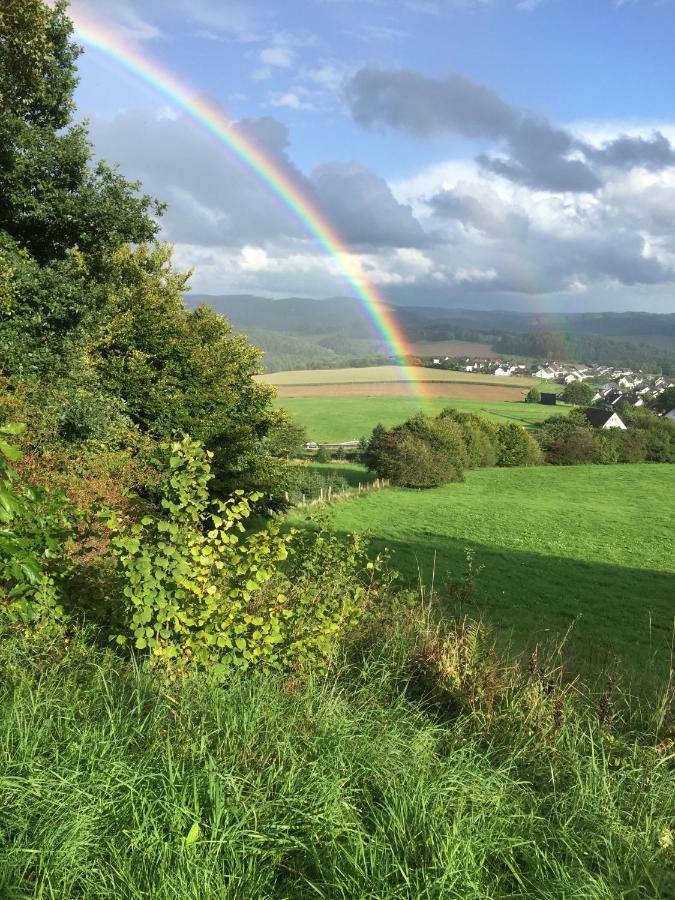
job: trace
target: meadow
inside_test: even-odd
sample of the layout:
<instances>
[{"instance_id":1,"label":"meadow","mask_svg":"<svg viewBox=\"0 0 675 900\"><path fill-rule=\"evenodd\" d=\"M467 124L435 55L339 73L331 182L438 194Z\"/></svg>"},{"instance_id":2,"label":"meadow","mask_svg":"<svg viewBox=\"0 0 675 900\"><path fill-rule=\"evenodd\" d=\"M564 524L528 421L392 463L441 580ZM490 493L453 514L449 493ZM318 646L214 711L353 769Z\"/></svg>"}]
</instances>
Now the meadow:
<instances>
[{"instance_id":1,"label":"meadow","mask_svg":"<svg viewBox=\"0 0 675 900\"><path fill-rule=\"evenodd\" d=\"M491 624L503 643L518 651L531 649L539 642L557 642L569 631L565 656L586 673L612 668L616 659L631 678L661 680L668 668L675 615L675 558L672 552L672 526L675 516L672 467L665 465L625 465L472 470L466 473L466 482L424 492L390 489L336 505L331 511L332 527L340 532L370 532L376 549L389 548L393 564L412 585L422 578L428 594L433 583L437 601L451 614L479 616ZM460 582L467 568L467 553L471 555L476 573L472 597L448 588L448 582Z\"/></svg>"},{"instance_id":2,"label":"meadow","mask_svg":"<svg viewBox=\"0 0 675 900\"><path fill-rule=\"evenodd\" d=\"M525 376L500 377L487 374L465 372L426 367L408 367L404 369L395 365L352 368L317 370L302 370L272 373L256 377L259 382L283 386L332 385L386 383L405 383L411 380L417 383L482 384L507 388L511 387L528 388L534 385L542 385L541 380Z\"/></svg>"},{"instance_id":3,"label":"meadow","mask_svg":"<svg viewBox=\"0 0 675 900\"><path fill-rule=\"evenodd\" d=\"M554 407L522 402L498 401L488 402L447 397L426 400L423 405L416 397L372 397L330 396L326 397L285 397L277 399L277 403L289 412L306 430L309 439L320 443L356 440L370 435L375 425L380 423L388 427L401 423L422 409L433 416L449 406L465 412L474 412L500 423L514 422L529 429L553 415L565 414L571 407L560 404Z\"/></svg>"},{"instance_id":4,"label":"meadow","mask_svg":"<svg viewBox=\"0 0 675 900\"><path fill-rule=\"evenodd\" d=\"M511 422L530 428L557 412L564 414L569 408L560 404L554 411L550 406L524 403L524 398L530 387L541 384L540 380L527 377L498 377L490 375L417 367L409 370L416 383L414 388L406 380L403 370L396 366L279 372L258 377L259 381L275 385L278 390L277 404L288 410L299 423L305 427L309 439L320 443L356 440L369 435L378 422L390 428L421 411L434 415L449 405L462 411L478 413L500 423Z\"/></svg>"},{"instance_id":5,"label":"meadow","mask_svg":"<svg viewBox=\"0 0 675 900\"><path fill-rule=\"evenodd\" d=\"M606 704L588 703L545 671L503 671L474 631L446 637L441 658L469 660L460 670L435 669L439 638L391 614L348 641L329 673L291 677L233 673L222 683L194 677L168 684L137 661L97 647L90 634L14 637L0 641L0 895L4 898L153 898L157 900L310 900L481 898L662 898L675 896L672 843L674 780L661 714L633 721L635 732L611 718Z\"/></svg>"}]
</instances>

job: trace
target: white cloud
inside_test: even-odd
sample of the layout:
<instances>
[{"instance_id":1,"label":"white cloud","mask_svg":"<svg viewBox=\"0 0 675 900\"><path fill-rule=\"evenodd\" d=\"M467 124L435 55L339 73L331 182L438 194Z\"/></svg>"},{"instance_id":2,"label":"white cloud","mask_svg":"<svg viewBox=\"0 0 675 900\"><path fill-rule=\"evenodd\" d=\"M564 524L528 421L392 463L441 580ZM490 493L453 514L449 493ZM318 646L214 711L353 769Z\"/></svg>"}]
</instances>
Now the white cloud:
<instances>
[{"instance_id":1,"label":"white cloud","mask_svg":"<svg viewBox=\"0 0 675 900\"><path fill-rule=\"evenodd\" d=\"M293 63L294 55L292 50L286 46L278 45L264 48L259 55L260 60L264 65L273 67L286 68L290 67Z\"/></svg>"}]
</instances>

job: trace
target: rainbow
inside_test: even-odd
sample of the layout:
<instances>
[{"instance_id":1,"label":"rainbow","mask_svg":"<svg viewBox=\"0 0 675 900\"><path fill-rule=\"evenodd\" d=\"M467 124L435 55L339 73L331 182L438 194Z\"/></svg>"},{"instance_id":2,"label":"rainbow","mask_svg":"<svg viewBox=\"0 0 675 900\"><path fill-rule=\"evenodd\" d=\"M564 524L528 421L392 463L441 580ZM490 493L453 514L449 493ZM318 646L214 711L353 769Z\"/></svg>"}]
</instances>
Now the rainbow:
<instances>
[{"instance_id":1,"label":"rainbow","mask_svg":"<svg viewBox=\"0 0 675 900\"><path fill-rule=\"evenodd\" d=\"M236 130L232 121L170 72L129 44L88 14L78 13L73 16L76 34L84 42L149 85L192 118L256 174L290 210L333 259L401 367L404 380L419 399L424 401L423 386L412 368L407 366L403 358L412 353L405 335L383 298L365 276L357 259L325 215L276 162L244 135Z\"/></svg>"}]
</instances>

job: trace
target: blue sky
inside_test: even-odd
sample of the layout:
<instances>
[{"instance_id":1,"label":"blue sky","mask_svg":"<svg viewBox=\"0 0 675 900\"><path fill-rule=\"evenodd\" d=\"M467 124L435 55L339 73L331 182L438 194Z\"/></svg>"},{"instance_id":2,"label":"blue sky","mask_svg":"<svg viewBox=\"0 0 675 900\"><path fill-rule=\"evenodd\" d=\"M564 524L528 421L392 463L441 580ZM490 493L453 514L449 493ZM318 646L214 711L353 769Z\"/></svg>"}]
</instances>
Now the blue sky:
<instances>
[{"instance_id":1,"label":"blue sky","mask_svg":"<svg viewBox=\"0 0 675 900\"><path fill-rule=\"evenodd\" d=\"M668 0L384 0L74 0L73 15L86 12L216 100L269 152L291 169L341 230L370 278L394 301L552 309L634 308L675 310L675 117L673 106L675 3ZM91 50L81 60L80 112L90 118L95 151L144 181L150 191L170 201L164 235L175 244L178 263L195 267L194 286L200 292L322 296L344 292L333 266L291 217L185 118L148 88Z\"/></svg>"}]
</instances>

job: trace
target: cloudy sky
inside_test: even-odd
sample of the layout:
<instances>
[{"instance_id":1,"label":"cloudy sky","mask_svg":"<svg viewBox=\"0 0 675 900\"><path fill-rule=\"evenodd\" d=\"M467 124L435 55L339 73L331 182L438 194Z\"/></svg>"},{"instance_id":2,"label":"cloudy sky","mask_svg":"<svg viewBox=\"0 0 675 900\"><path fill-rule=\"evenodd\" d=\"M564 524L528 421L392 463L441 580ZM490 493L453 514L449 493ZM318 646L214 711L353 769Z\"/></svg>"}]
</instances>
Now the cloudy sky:
<instances>
[{"instance_id":1,"label":"cloudy sky","mask_svg":"<svg viewBox=\"0 0 675 900\"><path fill-rule=\"evenodd\" d=\"M90 16L223 107L240 128L283 167L332 221L371 280L394 302L551 310L620 309L675 310L675 58L675 0L182 0L73 0L72 14ZM330 297L347 292L333 262L271 191L181 111L93 48L81 59L80 113L88 117L96 155L121 164L125 173L142 180L147 190L169 203L163 227L181 265L194 267L193 289L199 292Z\"/></svg>"}]
</instances>

